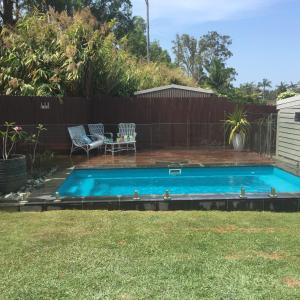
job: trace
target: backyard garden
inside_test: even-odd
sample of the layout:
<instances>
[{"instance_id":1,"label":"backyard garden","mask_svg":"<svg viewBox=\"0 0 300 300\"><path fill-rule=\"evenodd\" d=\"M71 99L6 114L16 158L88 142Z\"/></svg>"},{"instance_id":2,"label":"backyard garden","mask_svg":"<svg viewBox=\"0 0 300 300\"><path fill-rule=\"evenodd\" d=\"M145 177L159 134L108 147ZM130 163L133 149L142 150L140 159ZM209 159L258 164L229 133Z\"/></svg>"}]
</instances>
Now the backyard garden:
<instances>
[{"instance_id":1,"label":"backyard garden","mask_svg":"<svg viewBox=\"0 0 300 300\"><path fill-rule=\"evenodd\" d=\"M0 299L16 299L250 299L300 299L300 134L300 83L278 81L275 87L267 77L257 82L234 82L239 74L230 64L234 62L231 37L214 31L203 32L197 37L185 33L174 35L169 48L172 55L155 39L150 40L149 1L141 1L147 8L147 20L133 13L134 0L47 1L0 0L0 278ZM172 28L178 20L174 18L167 27ZM157 31L163 34L163 26ZM247 56L248 69L251 64Z\"/></svg>"}]
</instances>

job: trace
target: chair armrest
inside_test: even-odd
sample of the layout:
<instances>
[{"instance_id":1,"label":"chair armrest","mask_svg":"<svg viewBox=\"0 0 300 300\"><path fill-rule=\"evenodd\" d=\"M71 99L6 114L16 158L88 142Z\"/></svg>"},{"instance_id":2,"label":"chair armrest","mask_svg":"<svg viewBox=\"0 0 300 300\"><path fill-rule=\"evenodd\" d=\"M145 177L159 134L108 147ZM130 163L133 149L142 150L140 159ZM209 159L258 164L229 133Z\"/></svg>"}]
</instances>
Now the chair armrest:
<instances>
[{"instance_id":1,"label":"chair armrest","mask_svg":"<svg viewBox=\"0 0 300 300\"><path fill-rule=\"evenodd\" d=\"M73 144L78 147L89 147L89 145L80 137L74 137L72 140Z\"/></svg>"},{"instance_id":2,"label":"chair armrest","mask_svg":"<svg viewBox=\"0 0 300 300\"><path fill-rule=\"evenodd\" d=\"M88 135L88 136L93 142L96 141L100 140L104 140L104 136L99 134L90 134L92 135Z\"/></svg>"},{"instance_id":3,"label":"chair armrest","mask_svg":"<svg viewBox=\"0 0 300 300\"><path fill-rule=\"evenodd\" d=\"M113 133L109 132L105 132L104 135L107 135L111 137L109 138L113 138Z\"/></svg>"}]
</instances>

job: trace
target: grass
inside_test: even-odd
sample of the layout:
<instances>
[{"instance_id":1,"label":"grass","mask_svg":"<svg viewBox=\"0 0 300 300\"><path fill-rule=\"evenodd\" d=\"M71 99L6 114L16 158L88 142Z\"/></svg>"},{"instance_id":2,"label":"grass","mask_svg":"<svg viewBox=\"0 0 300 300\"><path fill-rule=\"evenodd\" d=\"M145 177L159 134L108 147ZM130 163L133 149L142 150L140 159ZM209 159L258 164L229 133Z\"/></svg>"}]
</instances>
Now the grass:
<instances>
[{"instance_id":1,"label":"grass","mask_svg":"<svg viewBox=\"0 0 300 300\"><path fill-rule=\"evenodd\" d=\"M229 213L223 212L119 212L95 211L57 211L42 213L0 213L0 279L0 299L7 299L243 299L300 299L300 214L292 214L240 212Z\"/></svg>"}]
</instances>

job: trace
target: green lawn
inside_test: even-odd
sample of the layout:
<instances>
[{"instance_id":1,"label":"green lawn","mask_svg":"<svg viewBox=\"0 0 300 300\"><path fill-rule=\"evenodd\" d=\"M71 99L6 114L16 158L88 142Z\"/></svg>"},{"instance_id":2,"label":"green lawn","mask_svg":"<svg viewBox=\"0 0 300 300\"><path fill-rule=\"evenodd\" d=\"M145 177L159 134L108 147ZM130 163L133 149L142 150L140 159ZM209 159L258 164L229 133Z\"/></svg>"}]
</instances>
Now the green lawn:
<instances>
[{"instance_id":1,"label":"green lawn","mask_svg":"<svg viewBox=\"0 0 300 300\"><path fill-rule=\"evenodd\" d=\"M300 214L292 214L240 212L229 213L223 212L122 212L93 211L59 211L40 213L0 213L0 299L202 299L300 299Z\"/></svg>"}]
</instances>

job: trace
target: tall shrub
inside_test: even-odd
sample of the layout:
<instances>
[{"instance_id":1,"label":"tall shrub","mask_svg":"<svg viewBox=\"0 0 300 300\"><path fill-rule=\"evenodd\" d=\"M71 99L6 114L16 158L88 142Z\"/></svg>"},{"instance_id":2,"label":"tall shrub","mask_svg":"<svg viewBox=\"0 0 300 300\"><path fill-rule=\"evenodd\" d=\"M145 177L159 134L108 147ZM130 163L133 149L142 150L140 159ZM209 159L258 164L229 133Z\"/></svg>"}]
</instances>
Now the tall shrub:
<instances>
[{"instance_id":1,"label":"tall shrub","mask_svg":"<svg viewBox=\"0 0 300 300\"><path fill-rule=\"evenodd\" d=\"M73 18L63 12L59 14L51 10L46 13L40 13L36 12L19 20L14 28L3 28L0 34L0 94L15 95L61 96L65 95L76 96L90 96L98 94L123 95L131 95L135 90L173 83L185 85L196 85L193 81L185 76L181 70L169 67L164 64L150 63L140 60L125 50L122 46L122 41L117 40L113 33L114 21L113 23L99 25L88 9L86 9L76 13Z\"/></svg>"}]
</instances>

